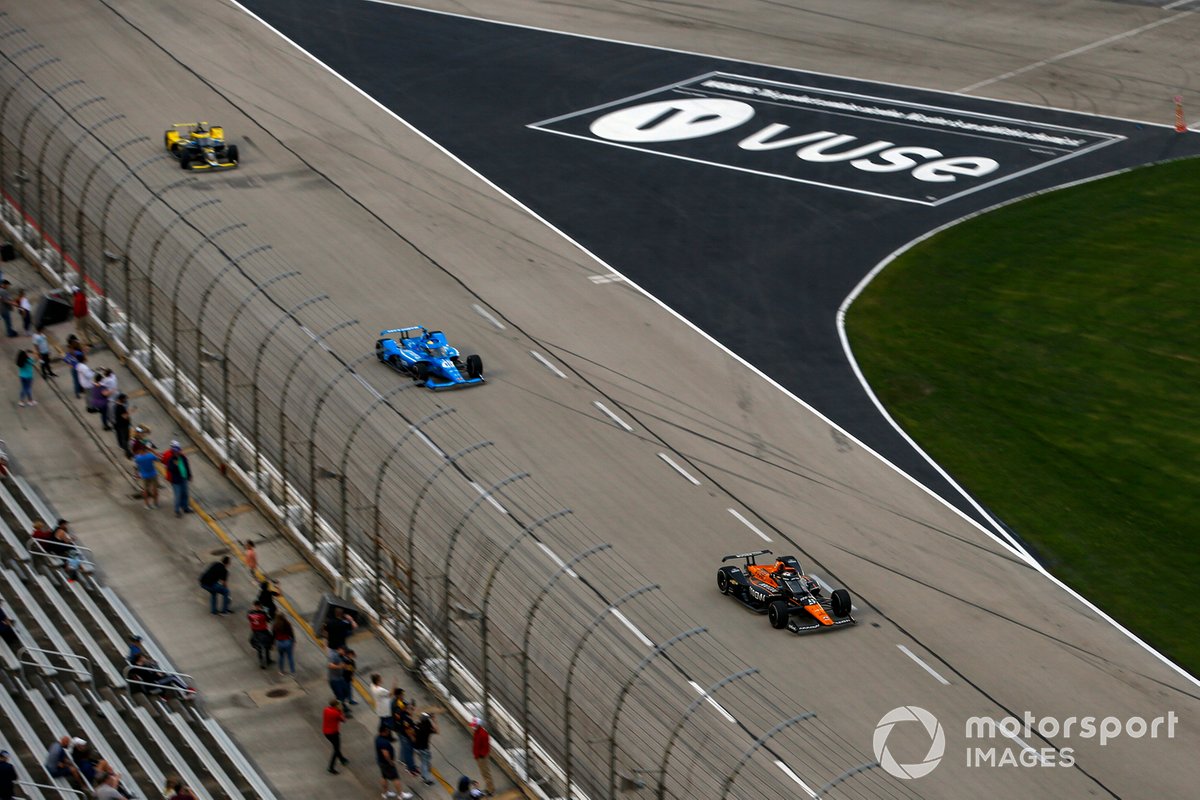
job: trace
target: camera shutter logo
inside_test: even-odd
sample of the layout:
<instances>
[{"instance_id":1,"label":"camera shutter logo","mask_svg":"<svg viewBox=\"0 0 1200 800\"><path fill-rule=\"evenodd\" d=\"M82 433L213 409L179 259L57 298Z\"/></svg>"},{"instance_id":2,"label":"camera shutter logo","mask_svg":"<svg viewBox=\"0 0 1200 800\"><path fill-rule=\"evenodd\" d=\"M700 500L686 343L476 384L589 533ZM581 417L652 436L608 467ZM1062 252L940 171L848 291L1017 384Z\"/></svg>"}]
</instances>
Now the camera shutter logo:
<instances>
[{"instance_id":1,"label":"camera shutter logo","mask_svg":"<svg viewBox=\"0 0 1200 800\"><path fill-rule=\"evenodd\" d=\"M930 773L940 762L945 752L945 735L942 727L937 719L931 712L916 706L902 706L891 710L882 717L875 730L873 738L874 753L882 768L888 773L903 780L920 778ZM930 737L931 743L928 751L921 762L909 764L899 764L887 748L887 740L893 728L899 723L916 722L921 724Z\"/></svg>"}]
</instances>

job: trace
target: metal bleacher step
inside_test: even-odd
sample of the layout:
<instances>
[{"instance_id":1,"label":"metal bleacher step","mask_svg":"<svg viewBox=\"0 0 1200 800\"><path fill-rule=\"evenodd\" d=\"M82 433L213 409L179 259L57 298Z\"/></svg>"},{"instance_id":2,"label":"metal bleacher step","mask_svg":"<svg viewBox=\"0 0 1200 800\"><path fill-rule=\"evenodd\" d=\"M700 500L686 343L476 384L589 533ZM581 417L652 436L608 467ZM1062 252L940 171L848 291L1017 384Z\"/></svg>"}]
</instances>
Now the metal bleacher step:
<instances>
[{"instance_id":1,"label":"metal bleacher step","mask_svg":"<svg viewBox=\"0 0 1200 800\"><path fill-rule=\"evenodd\" d=\"M203 717L194 709L190 709L191 713L209 732L213 739L250 784L260 800L278 800L277 796L259 773L215 719L208 717Z\"/></svg>"},{"instance_id":2,"label":"metal bleacher step","mask_svg":"<svg viewBox=\"0 0 1200 800\"><path fill-rule=\"evenodd\" d=\"M115 667L111 658L91 634L88 626L84 625L60 593L56 591L50 580L44 576L35 572L31 579L36 583L74 637L78 639L88 653L95 668L104 674L110 685L120 688L127 686L126 681Z\"/></svg>"},{"instance_id":3,"label":"metal bleacher step","mask_svg":"<svg viewBox=\"0 0 1200 800\"><path fill-rule=\"evenodd\" d=\"M28 562L32 558L20 537L15 533L4 519L0 516L0 537L12 552L12 557L19 561Z\"/></svg>"},{"instance_id":4,"label":"metal bleacher step","mask_svg":"<svg viewBox=\"0 0 1200 800\"><path fill-rule=\"evenodd\" d=\"M13 595L19 599L22 606L21 612L32 618L37 624L42 634L51 645L49 649L67 654L76 655L58 629L53 624L46 613L36 601L17 573L7 568L0 568L0 575L6 582ZM42 654L34 650L30 652L33 660L45 669L49 664L49 660ZM72 671L78 668L72 665L68 667L49 667L55 671L62 669Z\"/></svg>"},{"instance_id":5,"label":"metal bleacher step","mask_svg":"<svg viewBox=\"0 0 1200 800\"><path fill-rule=\"evenodd\" d=\"M17 749L14 740L10 740L0 731L0 749L9 751L11 755L10 761L13 765L17 774L17 780L23 784L17 787L28 800L46 800L40 789L30 784L41 783L45 781L44 777L37 781L27 769L22 759L16 757ZM8 690L4 690L5 695Z\"/></svg>"},{"instance_id":6,"label":"metal bleacher step","mask_svg":"<svg viewBox=\"0 0 1200 800\"><path fill-rule=\"evenodd\" d=\"M49 746L50 742L70 733L69 729L61 722L39 690L32 687L25 687L23 696L32 706L48 734L41 746L41 753L45 753ZM47 772L50 783L68 789L72 788L70 782L67 778L51 778ZM30 749L35 753L39 752L31 745Z\"/></svg>"},{"instance_id":7,"label":"metal bleacher step","mask_svg":"<svg viewBox=\"0 0 1200 800\"><path fill-rule=\"evenodd\" d=\"M208 774L213 777L230 800L246 800L241 791L220 765L209 749L189 724L185 717L169 708L159 699L157 703L161 719L164 719L174 727L180 738L201 762Z\"/></svg>"},{"instance_id":8,"label":"metal bleacher step","mask_svg":"<svg viewBox=\"0 0 1200 800\"><path fill-rule=\"evenodd\" d=\"M16 534L22 539L30 536L33 529L33 522L29 515L1 480L0 483L0 503L5 507L5 511L12 517L16 525ZM22 544L21 550L25 549Z\"/></svg>"},{"instance_id":9,"label":"metal bleacher step","mask_svg":"<svg viewBox=\"0 0 1200 800\"><path fill-rule=\"evenodd\" d=\"M57 674L57 670L50 662L46 655L41 652L38 641L25 623L23 617L24 608L20 596L11 590L6 580L0 579L0 597L4 602L10 614L16 621L15 631L21 646L25 648L27 652L26 660L30 660L36 664L43 675L49 676ZM11 668L15 671L22 669L15 652L11 662ZM0 567L0 571L9 572L6 568Z\"/></svg>"},{"instance_id":10,"label":"metal bleacher step","mask_svg":"<svg viewBox=\"0 0 1200 800\"><path fill-rule=\"evenodd\" d=\"M35 515L51 526L60 518L58 514L46 504L25 478L14 474L9 476L17 490L17 501L23 499L28 507L32 509Z\"/></svg>"},{"instance_id":11,"label":"metal bleacher step","mask_svg":"<svg viewBox=\"0 0 1200 800\"><path fill-rule=\"evenodd\" d=\"M186 759L180 753L146 708L130 702L125 697L121 697L131 714L139 721L141 728L148 734L160 753L174 765L176 772L192 789L198 796L198 800L209 800L212 796Z\"/></svg>"},{"instance_id":12,"label":"metal bleacher step","mask_svg":"<svg viewBox=\"0 0 1200 800\"><path fill-rule=\"evenodd\" d=\"M102 698L93 690L87 689L85 693L100 716L107 721L109 725L133 755L134 759L142 768L153 786L162 787L166 782L166 776L151 755L142 745L141 740L128 725L113 704Z\"/></svg>"},{"instance_id":13,"label":"metal bleacher step","mask_svg":"<svg viewBox=\"0 0 1200 800\"><path fill-rule=\"evenodd\" d=\"M98 595L102 597L114 614L120 619L129 633L137 633L143 637L142 646L146 653L158 663L167 672L180 672L172 664L154 638L140 623L135 616L111 587L101 585L92 578L90 582L95 589Z\"/></svg>"},{"instance_id":14,"label":"metal bleacher step","mask_svg":"<svg viewBox=\"0 0 1200 800\"><path fill-rule=\"evenodd\" d=\"M62 691L53 687L59 703L69 710L77 726L82 729L91 748L102 758L106 759L122 777L120 781L140 798L152 797L141 789L134 778L135 774L126 766L120 757L117 750L107 741L98 724L88 713L78 698L71 693Z\"/></svg>"}]
</instances>

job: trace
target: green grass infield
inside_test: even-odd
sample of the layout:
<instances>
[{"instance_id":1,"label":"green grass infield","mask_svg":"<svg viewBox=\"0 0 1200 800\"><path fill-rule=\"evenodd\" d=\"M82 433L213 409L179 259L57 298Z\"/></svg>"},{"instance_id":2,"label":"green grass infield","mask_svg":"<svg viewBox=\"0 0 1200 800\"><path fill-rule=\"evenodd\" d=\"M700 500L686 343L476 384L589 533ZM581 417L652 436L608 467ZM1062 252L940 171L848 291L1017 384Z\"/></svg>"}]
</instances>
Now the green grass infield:
<instances>
[{"instance_id":1,"label":"green grass infield","mask_svg":"<svg viewBox=\"0 0 1200 800\"><path fill-rule=\"evenodd\" d=\"M846 326L853 352L869 382L893 417L928 453L1030 545L1049 570L1194 675L1200 675L1200 312L1200 159L1145 168L1023 201L958 225L910 249L884 270L849 309Z\"/></svg>"}]
</instances>

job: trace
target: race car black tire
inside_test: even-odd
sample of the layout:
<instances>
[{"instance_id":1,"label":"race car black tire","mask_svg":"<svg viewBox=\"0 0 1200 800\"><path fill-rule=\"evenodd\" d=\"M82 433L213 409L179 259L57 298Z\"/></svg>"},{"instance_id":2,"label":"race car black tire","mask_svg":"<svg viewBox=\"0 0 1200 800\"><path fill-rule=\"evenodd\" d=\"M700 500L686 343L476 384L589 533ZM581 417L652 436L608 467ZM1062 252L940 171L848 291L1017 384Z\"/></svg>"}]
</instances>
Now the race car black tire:
<instances>
[{"instance_id":1,"label":"race car black tire","mask_svg":"<svg viewBox=\"0 0 1200 800\"><path fill-rule=\"evenodd\" d=\"M483 373L482 361L480 356L476 354L467 355L466 362L466 370L468 378L473 379L481 377Z\"/></svg>"},{"instance_id":2,"label":"race car black tire","mask_svg":"<svg viewBox=\"0 0 1200 800\"><path fill-rule=\"evenodd\" d=\"M779 629L783 629L787 627L788 621L788 603L783 600L778 600L771 602L768 606L768 619L773 628Z\"/></svg>"},{"instance_id":3,"label":"race car black tire","mask_svg":"<svg viewBox=\"0 0 1200 800\"><path fill-rule=\"evenodd\" d=\"M188 170L192 159L190 159L186 154L181 156L180 157L180 165L183 170Z\"/></svg>"},{"instance_id":4,"label":"race car black tire","mask_svg":"<svg viewBox=\"0 0 1200 800\"><path fill-rule=\"evenodd\" d=\"M387 358L387 362L391 367L402 373L405 371L403 365L402 359L397 355L393 355Z\"/></svg>"},{"instance_id":5,"label":"race car black tire","mask_svg":"<svg viewBox=\"0 0 1200 800\"><path fill-rule=\"evenodd\" d=\"M850 594L845 588L833 590L830 599L832 612L835 617L846 617L850 616L852 608L852 602Z\"/></svg>"},{"instance_id":6,"label":"race car black tire","mask_svg":"<svg viewBox=\"0 0 1200 800\"><path fill-rule=\"evenodd\" d=\"M421 361L417 361L413 366L413 372L415 380L422 382L424 382L428 379L429 373L429 366L427 362Z\"/></svg>"},{"instance_id":7,"label":"race car black tire","mask_svg":"<svg viewBox=\"0 0 1200 800\"><path fill-rule=\"evenodd\" d=\"M228 145L226 148L226 156L229 161L235 163L239 163L239 153L237 145Z\"/></svg>"},{"instance_id":8,"label":"race car black tire","mask_svg":"<svg viewBox=\"0 0 1200 800\"><path fill-rule=\"evenodd\" d=\"M717 577L717 584L718 588L723 595L727 595L731 593L731 582L727 573L723 570L718 572Z\"/></svg>"}]
</instances>

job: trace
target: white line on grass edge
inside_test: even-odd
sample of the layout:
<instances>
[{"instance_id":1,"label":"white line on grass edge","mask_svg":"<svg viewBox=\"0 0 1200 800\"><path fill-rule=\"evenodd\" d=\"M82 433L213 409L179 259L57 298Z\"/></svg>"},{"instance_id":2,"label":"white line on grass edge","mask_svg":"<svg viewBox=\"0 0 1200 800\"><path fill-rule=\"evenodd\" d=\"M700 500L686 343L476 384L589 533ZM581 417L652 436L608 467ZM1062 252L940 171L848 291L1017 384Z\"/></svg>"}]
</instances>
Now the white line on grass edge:
<instances>
[{"instance_id":1,"label":"white line on grass edge","mask_svg":"<svg viewBox=\"0 0 1200 800\"><path fill-rule=\"evenodd\" d=\"M994 525L1003 538L964 514L964 518L998 543L1017 553L1020 558L1054 584L1084 605L1098 616L1193 685L1200 686L1200 680L1166 657L1094 604L1055 576L1013 540L1008 535L992 516L982 509L901 427L886 410L866 380L851 350L845 326L846 314L850 306L874 279L889 265L908 250L942 232L963 222L1012 204L1051 192L1100 180L1130 171L1130 168L1124 168L1023 195L965 215L925 233L902 246L890 254L870 271L849 294L840 306L836 316L838 333L844 353L863 389L884 419L951 485Z\"/></svg>"},{"instance_id":2,"label":"white line on grass edge","mask_svg":"<svg viewBox=\"0 0 1200 800\"><path fill-rule=\"evenodd\" d=\"M652 294L608 264L557 227L545 219L427 135L343 76L258 16L235 0L229 0L235 6L303 54L324 70L385 113L393 118L441 152L448 158L536 220L558 235L585 255L614 274L621 275L630 286L699 335L757 376L832 427L858 446L875 457L955 514L959 515L969 524L974 526L1009 550L1013 549L1005 540L997 536L949 502L905 472L861 441L852 434L839 426L816 409L773 379L738 355ZM1047 571L1033 559L1021 551L1015 551L1019 556L1053 583L1079 601L1138 645L1158 659L1193 685L1200 687L1200 680L1193 676L1160 653L1097 607ZM657 47L577 34L563 33L580 38L607 41L665 51L685 53L691 55L704 55L669 48ZM856 290L860 291L891 259L890 257L872 270ZM844 302L838 314L838 322L839 334L842 338L844 348L846 344L843 326L844 309L848 306L848 302ZM409 7L421 11L478 20L479 18L456 14L450 14ZM928 237L932 233L928 233L896 252L892 258L911 245ZM1102 117L1104 115L1079 111L1069 111L1083 116ZM1048 107L1022 103L1011 104L1044 109ZM1160 127L1171 127L1142 121L1125 119L1125 121L1139 122ZM495 23L530 29L531 26L518 25L511 23ZM775 67L784 70L805 72L795 68ZM1077 183L1081 183L1107 176L1097 176ZM884 82L874 81L885 85L906 86L903 84L888 84ZM857 365L851 355L851 364L857 371ZM385 3L391 5L403 5L398 3ZM922 89L944 94L936 90ZM1109 119L1123 119L1115 117L1105 117ZM813 74L828 74L809 71ZM713 55L704 57L717 58ZM380 0L369 0L374 3ZM852 292L852 296L856 296L856 292Z\"/></svg>"}]
</instances>

